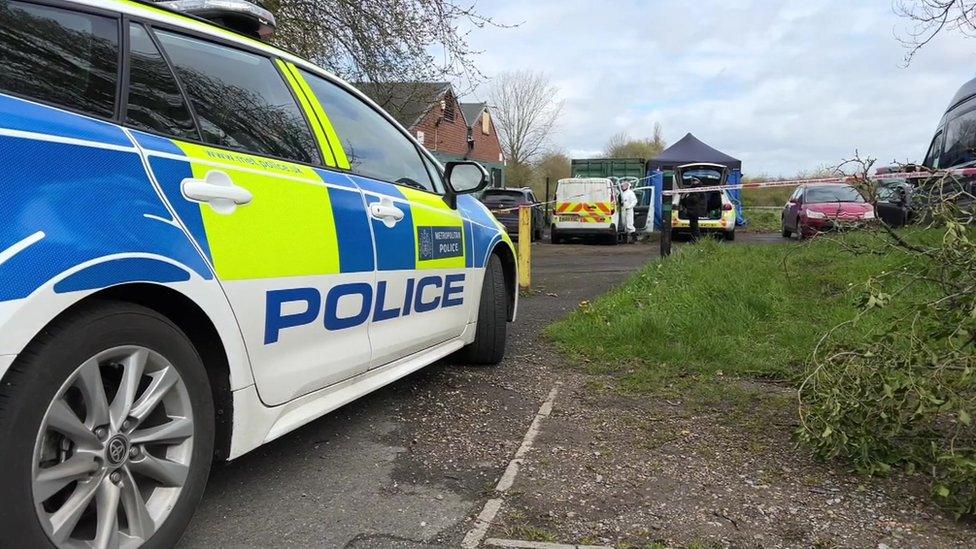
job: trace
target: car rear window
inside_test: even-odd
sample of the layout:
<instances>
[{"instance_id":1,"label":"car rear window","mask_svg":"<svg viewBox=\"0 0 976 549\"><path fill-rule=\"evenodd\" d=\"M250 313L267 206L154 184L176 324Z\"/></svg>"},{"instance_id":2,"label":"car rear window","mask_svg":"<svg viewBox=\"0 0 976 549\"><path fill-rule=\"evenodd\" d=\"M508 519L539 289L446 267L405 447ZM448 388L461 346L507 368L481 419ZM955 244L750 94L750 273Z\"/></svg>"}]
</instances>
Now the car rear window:
<instances>
[{"instance_id":1,"label":"car rear window","mask_svg":"<svg viewBox=\"0 0 976 549\"><path fill-rule=\"evenodd\" d=\"M482 201L487 205L515 205L529 202L525 198L524 194L520 192L491 192L483 194Z\"/></svg>"},{"instance_id":2,"label":"car rear window","mask_svg":"<svg viewBox=\"0 0 976 549\"><path fill-rule=\"evenodd\" d=\"M714 169L700 168L682 172L683 184L687 186L690 185L692 178L697 178L704 185L709 186L719 184L722 175L721 171Z\"/></svg>"},{"instance_id":3,"label":"car rear window","mask_svg":"<svg viewBox=\"0 0 976 549\"><path fill-rule=\"evenodd\" d=\"M833 202L854 203L861 203L866 202L864 198L854 187L836 185L838 186L811 187L806 190L804 198L806 203L829 203Z\"/></svg>"},{"instance_id":4,"label":"car rear window","mask_svg":"<svg viewBox=\"0 0 976 549\"><path fill-rule=\"evenodd\" d=\"M16 1L1 1L0 6L0 57L3 61L3 68L0 72L0 91L8 92L100 117L111 118L115 116L119 62L119 23L116 19L68 10Z\"/></svg>"}]
</instances>

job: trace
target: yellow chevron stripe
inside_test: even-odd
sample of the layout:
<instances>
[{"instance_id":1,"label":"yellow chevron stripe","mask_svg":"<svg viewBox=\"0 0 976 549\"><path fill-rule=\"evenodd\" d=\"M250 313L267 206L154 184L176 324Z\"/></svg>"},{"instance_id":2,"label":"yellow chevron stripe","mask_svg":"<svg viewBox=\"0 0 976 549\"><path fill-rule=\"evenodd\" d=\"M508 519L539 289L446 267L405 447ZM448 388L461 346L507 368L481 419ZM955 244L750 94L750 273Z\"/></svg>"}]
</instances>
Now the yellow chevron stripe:
<instances>
[{"instance_id":1,"label":"yellow chevron stripe","mask_svg":"<svg viewBox=\"0 0 976 549\"><path fill-rule=\"evenodd\" d=\"M286 63L299 86L303 90L309 101L331 145L332 152L337 166L343 169L350 169L350 164L341 141L320 101L313 91L297 66L290 62Z\"/></svg>"},{"instance_id":2,"label":"yellow chevron stripe","mask_svg":"<svg viewBox=\"0 0 976 549\"><path fill-rule=\"evenodd\" d=\"M314 109L309 100L305 90L296 79L286 62L280 59L276 59L276 63L290 86L293 90L297 98L311 125L320 149L324 163L330 166L336 166L336 162L327 137Z\"/></svg>"}]
</instances>

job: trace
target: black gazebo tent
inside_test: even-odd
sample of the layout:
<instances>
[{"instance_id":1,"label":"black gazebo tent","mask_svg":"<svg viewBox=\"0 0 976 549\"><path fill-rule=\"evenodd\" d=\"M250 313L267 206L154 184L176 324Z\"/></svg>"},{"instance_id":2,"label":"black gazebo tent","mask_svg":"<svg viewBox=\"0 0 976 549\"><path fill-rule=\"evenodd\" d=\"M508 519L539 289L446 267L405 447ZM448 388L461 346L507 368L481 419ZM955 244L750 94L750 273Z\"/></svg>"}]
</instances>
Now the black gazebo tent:
<instances>
[{"instance_id":1,"label":"black gazebo tent","mask_svg":"<svg viewBox=\"0 0 976 549\"><path fill-rule=\"evenodd\" d=\"M741 170L741 161L718 150L697 139L694 135L688 133L681 139L666 149L659 155L647 162L649 171L658 170L670 170L680 165L701 162L713 163L727 166L730 170L735 169Z\"/></svg>"},{"instance_id":2,"label":"black gazebo tent","mask_svg":"<svg viewBox=\"0 0 976 549\"><path fill-rule=\"evenodd\" d=\"M663 190L664 172L672 170L678 166L693 163L710 163L722 165L728 167L730 171L729 184L738 184L741 180L741 161L722 152L697 139L694 135L688 133L681 139L666 149L659 155L647 162L647 173L649 180L655 189L655 226L660 229L663 222L661 218ZM742 215L740 190L727 191L732 199L736 204L737 225L741 225L745 222Z\"/></svg>"}]
</instances>

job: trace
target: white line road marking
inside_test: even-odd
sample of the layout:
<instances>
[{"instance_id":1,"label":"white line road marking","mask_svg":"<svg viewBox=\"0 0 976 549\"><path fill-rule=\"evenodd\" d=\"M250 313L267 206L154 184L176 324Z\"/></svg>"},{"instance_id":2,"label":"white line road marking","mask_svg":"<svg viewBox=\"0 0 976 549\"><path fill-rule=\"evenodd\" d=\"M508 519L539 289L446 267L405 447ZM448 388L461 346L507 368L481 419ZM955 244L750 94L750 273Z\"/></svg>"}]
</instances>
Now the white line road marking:
<instances>
[{"instance_id":1,"label":"white line road marking","mask_svg":"<svg viewBox=\"0 0 976 549\"><path fill-rule=\"evenodd\" d=\"M522 444L518 449L513 460L509 464L496 487L496 491L501 492L507 491L513 484L517 475L524 456L532 447L537 436L540 430L541 421L550 415L556 395L558 391L558 386L551 390L548 397L541 407L525 435Z\"/></svg>"},{"instance_id":2,"label":"white line road marking","mask_svg":"<svg viewBox=\"0 0 976 549\"><path fill-rule=\"evenodd\" d=\"M38 231L8 248L0 252L0 265L1 265L22 251L43 239L47 235L42 231Z\"/></svg>"},{"instance_id":3,"label":"white line road marking","mask_svg":"<svg viewBox=\"0 0 976 549\"><path fill-rule=\"evenodd\" d=\"M475 521L475 526L470 530L462 541L461 546L464 549L476 549L487 533L487 531L500 508L503 501L501 498L494 498L487 501L483 509Z\"/></svg>"},{"instance_id":4,"label":"white line road marking","mask_svg":"<svg viewBox=\"0 0 976 549\"><path fill-rule=\"evenodd\" d=\"M541 422L550 415L561 383L560 381L550 392L537 413L523 439L522 443L496 486L495 491L502 494L511 488L518 473L523 457L532 447L541 429ZM503 497L489 499L475 521L475 525L466 535L461 544L462 549L474 549L480 545L499 510L503 502ZM562 546L555 544L551 547L576 547L571 545ZM516 547L536 547L534 546L512 546Z\"/></svg>"},{"instance_id":5,"label":"white line road marking","mask_svg":"<svg viewBox=\"0 0 976 549\"><path fill-rule=\"evenodd\" d=\"M610 546L582 545L569 544L516 540L492 538L485 540L485 544L491 546L512 548L525 549L614 549Z\"/></svg>"}]
</instances>

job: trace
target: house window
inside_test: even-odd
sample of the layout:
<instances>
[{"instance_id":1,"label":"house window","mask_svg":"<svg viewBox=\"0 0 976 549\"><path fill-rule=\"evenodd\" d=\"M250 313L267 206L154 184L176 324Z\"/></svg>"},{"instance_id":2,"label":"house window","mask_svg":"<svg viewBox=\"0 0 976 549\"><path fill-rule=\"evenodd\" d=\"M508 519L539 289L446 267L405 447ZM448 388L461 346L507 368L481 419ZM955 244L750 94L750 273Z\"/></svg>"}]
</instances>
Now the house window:
<instances>
[{"instance_id":1,"label":"house window","mask_svg":"<svg viewBox=\"0 0 976 549\"><path fill-rule=\"evenodd\" d=\"M491 124L489 112L485 110L482 115L481 121L482 123L482 133L485 135L490 135L491 128Z\"/></svg>"},{"instance_id":2,"label":"house window","mask_svg":"<svg viewBox=\"0 0 976 549\"><path fill-rule=\"evenodd\" d=\"M453 123L455 120L455 113L456 107L454 99L451 94L446 94L443 99L441 103L443 111L443 119L447 122Z\"/></svg>"}]
</instances>

